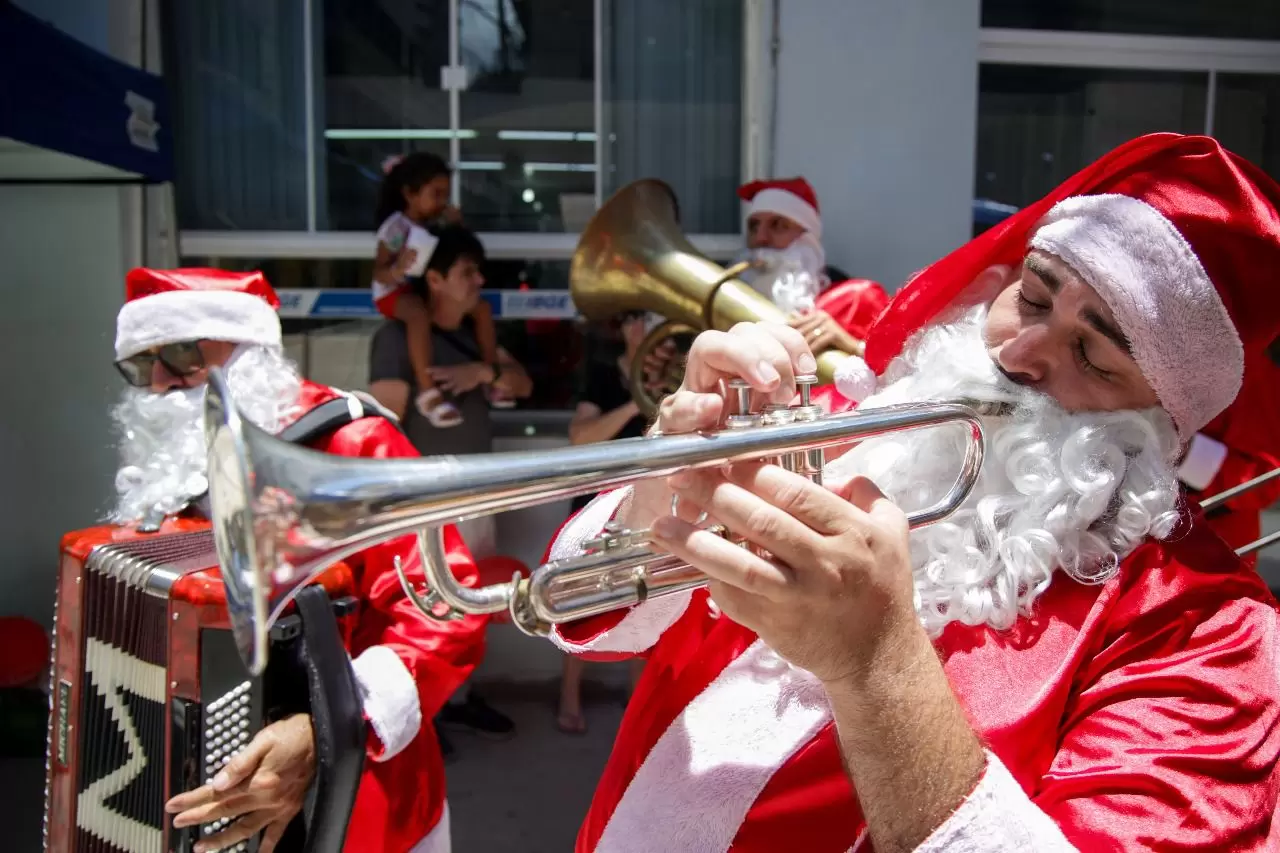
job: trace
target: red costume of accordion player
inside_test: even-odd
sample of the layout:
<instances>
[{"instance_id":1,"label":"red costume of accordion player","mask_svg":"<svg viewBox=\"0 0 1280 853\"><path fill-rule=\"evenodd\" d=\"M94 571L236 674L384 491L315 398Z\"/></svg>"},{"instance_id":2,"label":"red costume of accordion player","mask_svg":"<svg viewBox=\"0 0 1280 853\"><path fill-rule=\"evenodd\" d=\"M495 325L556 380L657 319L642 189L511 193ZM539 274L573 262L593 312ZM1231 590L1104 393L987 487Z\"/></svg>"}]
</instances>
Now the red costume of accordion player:
<instances>
[{"instance_id":1,"label":"red costume of accordion player","mask_svg":"<svg viewBox=\"0 0 1280 853\"><path fill-rule=\"evenodd\" d=\"M212 538L203 514L203 448L183 439L199 434L205 370L219 363L243 415L286 439L322 452L361 457L400 457L417 455L394 421L371 401L302 380L283 354L276 296L261 274L202 270L132 271L117 328L117 363L133 385L115 416L123 432L117 523L64 536L60 565L49 763L47 849L134 853L179 849L228 826L227 821L174 830L165 801L208 780L276 714L311 713L319 755L314 784L319 807L292 823L280 849L448 852L450 845L442 759L430 720L481 659L486 618L473 616L446 622L430 620L405 598L393 566L401 557L411 580L424 580L412 537L374 546L321 574L273 629L271 658L262 679L248 676L232 642ZM448 529L449 560L460 582L474 584L477 571L459 535ZM352 730L358 739L354 766L349 751ZM249 838L232 849L257 849Z\"/></svg>"}]
</instances>

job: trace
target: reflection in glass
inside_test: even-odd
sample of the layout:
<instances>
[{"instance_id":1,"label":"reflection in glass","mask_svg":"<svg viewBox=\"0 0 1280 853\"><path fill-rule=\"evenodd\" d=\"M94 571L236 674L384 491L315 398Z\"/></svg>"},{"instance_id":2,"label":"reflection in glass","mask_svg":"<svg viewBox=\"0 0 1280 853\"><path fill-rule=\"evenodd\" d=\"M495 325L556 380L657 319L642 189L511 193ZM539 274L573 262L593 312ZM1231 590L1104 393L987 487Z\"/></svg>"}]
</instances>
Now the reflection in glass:
<instances>
[{"instance_id":1,"label":"reflection in glass","mask_svg":"<svg viewBox=\"0 0 1280 853\"><path fill-rule=\"evenodd\" d=\"M174 116L176 171L175 189L180 227L187 229L232 230L302 230L308 226L305 85L305 38L301 4L278 2L237 3L172 1L165 6L167 56L165 65Z\"/></svg>"},{"instance_id":2,"label":"reflection in glass","mask_svg":"<svg viewBox=\"0 0 1280 853\"><path fill-rule=\"evenodd\" d=\"M985 65L980 68L975 190L978 208L996 215L975 217L975 232L981 231L1010 211L1041 198L1067 178L1115 146L1146 133L1161 131L1200 133L1204 130L1207 87L1206 73L1154 72L1104 69Z\"/></svg>"},{"instance_id":3,"label":"reflection in glass","mask_svg":"<svg viewBox=\"0 0 1280 853\"><path fill-rule=\"evenodd\" d=\"M449 64L448 0L418 0L409 4L392 0L323 0L322 34L316 41L323 44L323 105L317 107L317 122L324 128L317 226L322 230L372 230L376 195L382 177L381 164L389 156L424 149L449 159L449 94L441 88L441 69Z\"/></svg>"},{"instance_id":4,"label":"reflection in glass","mask_svg":"<svg viewBox=\"0 0 1280 853\"><path fill-rule=\"evenodd\" d=\"M555 4L528 0L459 0L460 53L467 70L468 87L460 96L462 134L460 169L462 211L468 223L483 231L577 231L585 224L577 214L585 198L588 216L595 195L594 16L592 0L567 0Z\"/></svg>"},{"instance_id":5,"label":"reflection in glass","mask_svg":"<svg viewBox=\"0 0 1280 853\"><path fill-rule=\"evenodd\" d=\"M682 225L687 233L741 233L740 204L734 192L742 179L741 152L744 3L739 0L644 0L603 0L604 102L603 131L605 135L603 189L606 196L634 179L657 176L671 184L679 199Z\"/></svg>"}]
</instances>

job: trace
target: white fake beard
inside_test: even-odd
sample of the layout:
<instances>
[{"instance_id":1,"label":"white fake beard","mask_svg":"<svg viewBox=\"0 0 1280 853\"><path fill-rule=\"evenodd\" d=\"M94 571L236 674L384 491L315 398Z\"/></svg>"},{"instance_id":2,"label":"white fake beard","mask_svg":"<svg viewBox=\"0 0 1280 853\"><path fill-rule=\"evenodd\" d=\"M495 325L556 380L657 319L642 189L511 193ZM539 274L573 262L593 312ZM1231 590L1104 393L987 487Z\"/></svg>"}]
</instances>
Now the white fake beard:
<instances>
[{"instance_id":1,"label":"white fake beard","mask_svg":"<svg viewBox=\"0 0 1280 853\"><path fill-rule=\"evenodd\" d=\"M120 436L119 449L121 465L116 476L117 505L108 518L116 524L130 524L140 520L155 510L167 515L181 511L191 499L207 491L207 449L203 426L206 386L159 393L129 387L110 415ZM302 383L295 366L278 347L247 346L239 349L223 368L234 404L246 420L274 434L293 420Z\"/></svg>"},{"instance_id":2,"label":"white fake beard","mask_svg":"<svg viewBox=\"0 0 1280 853\"><path fill-rule=\"evenodd\" d=\"M1147 537L1166 538L1176 523L1178 494L1175 464L1178 442L1172 421L1162 409L1068 413L1047 395L1011 382L994 366L983 341L984 307L953 323L931 327L916 335L881 378L881 391L858 406L860 410L911 402L972 400L1013 405L1012 413L982 417L986 435L986 453L979 480L959 510L942 521L912 531L910 539L917 611L925 628L935 637L951 622L1005 629L1028 614L1058 568L1081 583L1102 583L1117 574L1119 563ZM828 466L832 479L862 473L907 512L936 504L955 482L967 442L967 427L945 426L867 440Z\"/></svg>"},{"instance_id":3,"label":"white fake beard","mask_svg":"<svg viewBox=\"0 0 1280 853\"><path fill-rule=\"evenodd\" d=\"M748 261L758 262L760 266L744 270L738 277L759 293L772 301L788 313L811 310L815 299L827 286L824 259L803 237L785 249L762 248L742 250L734 259L733 263Z\"/></svg>"}]
</instances>

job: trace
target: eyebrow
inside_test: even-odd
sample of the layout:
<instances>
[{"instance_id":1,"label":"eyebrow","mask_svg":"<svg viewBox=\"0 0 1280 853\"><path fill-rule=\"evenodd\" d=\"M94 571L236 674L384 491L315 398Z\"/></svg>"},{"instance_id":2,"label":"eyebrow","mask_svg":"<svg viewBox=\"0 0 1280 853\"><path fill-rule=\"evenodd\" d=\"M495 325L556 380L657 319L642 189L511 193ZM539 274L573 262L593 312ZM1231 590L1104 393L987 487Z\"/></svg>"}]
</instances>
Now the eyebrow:
<instances>
[{"instance_id":1,"label":"eyebrow","mask_svg":"<svg viewBox=\"0 0 1280 853\"><path fill-rule=\"evenodd\" d=\"M1132 355L1132 345L1126 336L1115 326L1093 309L1086 309L1081 316L1085 322L1095 330L1107 338L1127 355ZM1056 295L1062 290L1063 284L1061 279L1042 259L1029 255L1024 261L1025 267L1041 279L1052 294Z\"/></svg>"}]
</instances>

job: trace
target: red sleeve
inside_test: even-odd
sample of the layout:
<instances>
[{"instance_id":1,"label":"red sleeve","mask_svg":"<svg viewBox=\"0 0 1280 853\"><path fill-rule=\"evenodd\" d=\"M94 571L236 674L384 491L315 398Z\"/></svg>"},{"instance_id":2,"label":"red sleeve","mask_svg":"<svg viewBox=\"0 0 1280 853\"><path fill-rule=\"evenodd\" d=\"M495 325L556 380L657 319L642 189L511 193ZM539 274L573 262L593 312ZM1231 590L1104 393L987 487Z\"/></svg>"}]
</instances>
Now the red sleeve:
<instances>
[{"instance_id":1,"label":"red sleeve","mask_svg":"<svg viewBox=\"0 0 1280 853\"><path fill-rule=\"evenodd\" d=\"M1161 559L1128 566L1129 590L1120 592L1107 620L1110 626L1079 679L1064 715L1058 752L1033 797L1078 849L1090 851L1264 851L1277 796L1276 760L1280 747L1280 666L1277 660L1277 618L1273 602L1254 573L1243 570L1221 543L1214 539L1203 546L1213 550L1218 564L1232 568L1219 574L1196 573Z\"/></svg>"},{"instance_id":2,"label":"red sleeve","mask_svg":"<svg viewBox=\"0 0 1280 853\"><path fill-rule=\"evenodd\" d=\"M1245 452L1228 446L1226 456L1221 467L1212 481L1197 497L1202 500L1248 481L1280 466L1280 460L1267 454ZM1235 511L1247 511L1258 513L1280 500L1280 478L1246 492L1228 502L1228 506Z\"/></svg>"},{"instance_id":3,"label":"red sleeve","mask_svg":"<svg viewBox=\"0 0 1280 853\"><path fill-rule=\"evenodd\" d=\"M869 330L890 302L889 297L879 283L864 279L851 279L826 289L816 300L816 308L826 312L850 334L859 340L865 340Z\"/></svg>"},{"instance_id":4,"label":"red sleeve","mask_svg":"<svg viewBox=\"0 0 1280 853\"><path fill-rule=\"evenodd\" d=\"M392 651L414 683L417 707L403 712L411 717L415 711L419 722L414 731L403 733L411 740L422 720L429 720L475 669L484 654L484 633L489 617L472 615L449 621L439 621L426 616L406 597L394 569L395 556L401 557L408 579L417 586L426 582L414 537L409 536L369 548L349 561L357 578L363 606L352 644L358 680L362 674L360 659L376 647ZM389 423L376 417L355 422L335 432L320 449L343 455L370 458L414 457L418 455L405 436ZM455 577L466 586L474 586L478 578L477 568L460 535L451 525L444 530L449 563ZM379 724L375 722L370 745L370 757L382 759L401 750L408 742L383 744L376 734ZM376 674L392 682L403 678L403 673L376 652L367 661L377 661ZM398 698L386 702L393 712L405 695L393 685L388 690Z\"/></svg>"}]
</instances>

